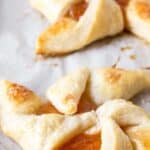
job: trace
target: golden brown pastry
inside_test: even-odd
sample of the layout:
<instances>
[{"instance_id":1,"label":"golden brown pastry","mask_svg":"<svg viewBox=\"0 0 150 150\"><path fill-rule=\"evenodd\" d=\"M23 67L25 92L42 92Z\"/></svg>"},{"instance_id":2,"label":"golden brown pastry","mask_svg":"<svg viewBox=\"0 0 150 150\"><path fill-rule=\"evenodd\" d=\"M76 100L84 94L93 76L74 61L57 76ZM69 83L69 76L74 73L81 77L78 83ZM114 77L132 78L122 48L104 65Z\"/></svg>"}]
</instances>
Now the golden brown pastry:
<instances>
[{"instance_id":1,"label":"golden brown pastry","mask_svg":"<svg viewBox=\"0 0 150 150\"><path fill-rule=\"evenodd\" d=\"M40 12L52 23L53 23L62 18L65 14L68 9L69 9L70 5L72 5L77 3L81 0L62 0L64 1L60 0L29 0L30 3L32 7Z\"/></svg>"},{"instance_id":2,"label":"golden brown pastry","mask_svg":"<svg viewBox=\"0 0 150 150\"><path fill-rule=\"evenodd\" d=\"M41 98L35 94L35 93L28 89L23 86L20 85L6 80L2 80L1 82L0 80L0 109L4 109L9 111L12 112L12 111L14 112L27 114L30 113L35 113L43 103L41 100Z\"/></svg>"},{"instance_id":3,"label":"golden brown pastry","mask_svg":"<svg viewBox=\"0 0 150 150\"><path fill-rule=\"evenodd\" d=\"M123 8L125 16L126 25L127 29L137 36L142 38L149 42L150 42L150 1L148 0L117 0Z\"/></svg>"},{"instance_id":4,"label":"golden brown pastry","mask_svg":"<svg viewBox=\"0 0 150 150\"><path fill-rule=\"evenodd\" d=\"M52 113L39 115L33 114L26 114L32 112L39 106L40 100L35 96L33 92L32 93L23 87L12 83L8 81L2 81L0 87L0 105L1 109L0 114L0 124L1 128L5 135L9 136L13 139L25 150L55 150L57 149L72 138L82 133L87 129L95 125L96 121L96 112L89 112L72 116L66 116L58 114ZM19 104L15 103L19 101Z\"/></svg>"},{"instance_id":5,"label":"golden brown pastry","mask_svg":"<svg viewBox=\"0 0 150 150\"><path fill-rule=\"evenodd\" d=\"M133 148L129 138L123 131L115 121L110 118L109 118L103 117L105 118L101 118L101 140L102 142L100 150L133 150Z\"/></svg>"},{"instance_id":6,"label":"golden brown pastry","mask_svg":"<svg viewBox=\"0 0 150 150\"><path fill-rule=\"evenodd\" d=\"M74 116L65 116L57 114L47 114L38 116L34 115L24 115L16 114L10 113L12 114L7 114L6 112L2 112L1 115L1 128L5 135L6 135L10 137L18 143L23 149L24 150L55 150L57 149L72 138L82 133L87 129L94 125L96 122L95 112L88 112L87 113Z\"/></svg>"},{"instance_id":7,"label":"golden brown pastry","mask_svg":"<svg viewBox=\"0 0 150 150\"><path fill-rule=\"evenodd\" d=\"M61 112L65 114L72 114L77 112L78 105L81 97L85 89L86 85L89 75L90 72L89 71L86 67L85 69L78 70L77 72L70 74L69 75L62 78L49 88L47 92L47 96L51 103Z\"/></svg>"},{"instance_id":8,"label":"golden brown pastry","mask_svg":"<svg viewBox=\"0 0 150 150\"><path fill-rule=\"evenodd\" d=\"M120 8L118 4L113 0L78 0L80 1L72 0L68 0L60 1L62 0L53 1L40 0L34 1L38 5L33 5L47 16L52 20L56 20L58 21L46 29L39 37L36 44L36 53L43 55L60 55L76 51L84 47L92 42L96 40L115 35L123 30L124 26L122 13ZM56 9L50 9L51 7ZM62 18L57 20L57 18ZM54 14L55 15L49 15Z\"/></svg>"},{"instance_id":9,"label":"golden brown pastry","mask_svg":"<svg viewBox=\"0 0 150 150\"><path fill-rule=\"evenodd\" d=\"M25 150L63 150L72 149L72 150L81 149L82 150L89 148L93 150L149 150L150 142L150 119L148 114L141 108L130 103L120 99L107 102L98 108L96 112L92 111L75 115L70 116L66 115L62 115L58 113L52 113L36 115L39 108L39 102L41 107L43 104L39 97L38 99L38 104L34 93L30 91L30 96L32 97L26 97L23 93L24 90L29 91L29 90L24 87L15 84L15 89L12 82L3 80L5 81L1 81L0 88L0 109L1 107L0 116L0 123L1 129L5 134L13 139ZM75 79L75 82L70 82L74 84L79 83L80 79L88 78L89 73L87 69L83 69L77 72L77 76L83 76L80 78L72 78L73 74L71 76L67 76L64 81L66 81L61 85L66 85L70 88L70 84L65 84L70 81ZM88 130L96 126L98 127L97 131L97 135L86 135ZM89 145L83 144L83 149L82 148L82 142L86 143L89 139ZM72 139L78 137L79 135L78 142ZM19 105L16 105L16 103L19 99L20 101ZM82 137L84 141L79 141ZM78 144L74 146L74 142ZM71 144L67 142L72 141ZM92 137L95 140L91 140Z\"/></svg>"},{"instance_id":10,"label":"golden brown pastry","mask_svg":"<svg viewBox=\"0 0 150 150\"><path fill-rule=\"evenodd\" d=\"M103 68L105 69L100 69L94 70L91 74L90 82L89 83L88 87L91 98L97 105L99 105L110 99L119 99L121 98L129 100L130 99L138 93L145 89L149 89L150 87L150 73L145 71L140 70L136 70L136 71L112 68Z\"/></svg>"},{"instance_id":11,"label":"golden brown pastry","mask_svg":"<svg viewBox=\"0 0 150 150\"><path fill-rule=\"evenodd\" d=\"M97 105L103 104L107 101L114 99L119 99L121 98L129 100L138 93L145 89L150 89L150 74L148 71L140 70L133 70L135 71L113 68L105 68L101 69L97 69L90 72L86 69L79 70L64 77L54 84L55 85L50 86L47 92L47 96L50 102L61 112L65 114L73 114L77 112L77 108L80 100L83 93L87 93L89 99L95 103ZM88 83L86 85L86 83L88 79Z\"/></svg>"},{"instance_id":12,"label":"golden brown pastry","mask_svg":"<svg viewBox=\"0 0 150 150\"><path fill-rule=\"evenodd\" d=\"M110 122L106 127L103 123L107 122L105 119L105 121L101 118L107 118L107 117L112 119L122 128L122 132L123 132L123 130L127 137L128 136L132 143L133 147L133 148L130 149L141 150L149 150L150 148L150 118L148 114L141 108L123 100L112 100L114 101L107 102L99 108L98 108L97 112L101 125L102 123L102 128L101 129L103 133L103 131L104 126L106 128L105 130L106 134L105 132L106 137L112 132L109 131L111 128ZM121 146L126 146L128 145L123 142ZM111 135L115 135L116 129L112 130L113 132L115 133ZM129 142L128 141L129 150L131 145L130 146ZM106 142L108 143L107 138L105 138ZM121 140L120 137L117 141ZM106 147L107 147L107 143L106 143Z\"/></svg>"}]
</instances>

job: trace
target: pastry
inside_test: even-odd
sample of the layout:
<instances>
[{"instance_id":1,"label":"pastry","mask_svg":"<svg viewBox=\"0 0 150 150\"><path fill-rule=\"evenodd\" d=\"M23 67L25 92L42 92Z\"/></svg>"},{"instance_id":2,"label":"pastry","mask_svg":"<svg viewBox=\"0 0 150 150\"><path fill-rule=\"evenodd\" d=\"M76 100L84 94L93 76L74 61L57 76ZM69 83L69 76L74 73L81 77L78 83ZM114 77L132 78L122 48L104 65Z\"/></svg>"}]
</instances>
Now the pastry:
<instances>
[{"instance_id":1,"label":"pastry","mask_svg":"<svg viewBox=\"0 0 150 150\"><path fill-rule=\"evenodd\" d=\"M115 121L110 118L101 118L101 142L102 140L101 149L99 150L133 150L133 148L131 142L129 138L123 131ZM109 145L108 143L109 140Z\"/></svg>"},{"instance_id":2,"label":"pastry","mask_svg":"<svg viewBox=\"0 0 150 150\"><path fill-rule=\"evenodd\" d=\"M38 114L40 107L45 104L41 100L38 96L38 104L37 101L37 96L32 92L26 88L8 81L3 80L5 81L1 81L0 88L1 88L0 93L0 123L1 129L5 135L9 136L19 144L23 150L78 150L76 149L85 150L128 150L142 150L149 150L150 128L150 119L148 114L141 108L123 100L111 100L102 105L95 111L91 111L78 114L74 115L63 115L58 112L54 112L48 111L48 113L42 113ZM80 83L80 79L84 82L84 86L88 77L89 73L87 69L82 69L77 72L77 74L73 74L64 78L65 82L61 85L62 81L59 81L57 85L65 86L70 87L70 84L66 84L69 80L72 84ZM87 131L97 125L97 132L95 132L88 134ZM23 91L28 91L30 94L30 96L26 96ZM72 78L73 75L82 77ZM70 81L74 79L75 83ZM19 105L15 104L19 101ZM10 91L11 87L13 90Z\"/></svg>"},{"instance_id":3,"label":"pastry","mask_svg":"<svg viewBox=\"0 0 150 150\"><path fill-rule=\"evenodd\" d=\"M0 109L4 109L9 111L12 112L12 111L15 112L26 114L28 114L35 113L43 103L41 100L42 99L33 92L25 87L11 82L6 80L2 80L1 82L0 80L0 106L3 106Z\"/></svg>"},{"instance_id":4,"label":"pastry","mask_svg":"<svg viewBox=\"0 0 150 150\"><path fill-rule=\"evenodd\" d=\"M85 68L86 69L82 69L74 73L68 75L58 81L48 89L47 94L48 99L49 99L54 106L61 112L65 114L72 114L76 112L77 112L78 105L81 97L85 89L86 85L89 75L89 70Z\"/></svg>"},{"instance_id":5,"label":"pastry","mask_svg":"<svg viewBox=\"0 0 150 150\"><path fill-rule=\"evenodd\" d=\"M26 97L22 92L22 89L19 89L16 94L16 90L11 91L11 95L17 95L12 98L9 92L5 92L10 90L9 84L12 88L12 83L6 81L2 81L4 85L1 85L0 104L1 109L0 116L0 123L2 131L8 136L15 140L24 150L54 150L56 149L72 138L78 135L94 125L95 125L96 121L96 113L94 112L89 112L72 116L66 116L59 114L53 113L37 115L35 113L31 114L28 114L37 103L34 96L30 99L27 99L30 97ZM17 100L21 100L17 106L17 109L16 106L16 101L19 101ZM20 85L15 84L15 87L20 87ZM24 111L24 108L25 108L26 111Z\"/></svg>"},{"instance_id":6,"label":"pastry","mask_svg":"<svg viewBox=\"0 0 150 150\"><path fill-rule=\"evenodd\" d=\"M150 87L150 73L146 71L140 70L133 70L135 71L129 70L120 69L110 68L103 68L105 69L100 69L94 70L91 74L90 82L89 83L88 87L91 98L97 105L99 105L110 99L119 99L121 98L129 100L130 99L138 93L145 89L149 89Z\"/></svg>"},{"instance_id":7,"label":"pastry","mask_svg":"<svg viewBox=\"0 0 150 150\"><path fill-rule=\"evenodd\" d=\"M106 148L107 146L107 138L109 137L108 135L113 132L114 132L113 135L114 136L117 130L115 128L112 132L108 131L111 130L111 123L105 125L106 122L107 124L107 121L100 118L111 118L120 128L121 129L122 127L122 133L124 130L124 134L129 137L127 138L126 136L126 143L127 141L126 145L125 142L122 142L121 146L127 146L128 144L129 147L124 149L146 150L149 150L150 148L150 118L148 114L141 108L132 104L132 103L124 101L125 100L115 100L107 102L106 103L99 108L98 108L97 112L100 122L102 125L101 129L103 133L103 128L105 128L105 132L106 138L102 139L103 140L101 141L106 140ZM120 140L122 140L122 136L118 136L117 142ZM132 149L132 147L129 141L128 142L129 138L131 140L133 147ZM118 148L121 149L123 148ZM104 126L103 124L104 122Z\"/></svg>"},{"instance_id":8,"label":"pastry","mask_svg":"<svg viewBox=\"0 0 150 150\"><path fill-rule=\"evenodd\" d=\"M37 10L45 16L51 23L55 23L55 22L63 17L68 9L69 9L70 5L71 5L75 4L79 2L79 0L62 0L64 1L60 0L29 0L30 3L33 8Z\"/></svg>"},{"instance_id":9,"label":"pastry","mask_svg":"<svg viewBox=\"0 0 150 150\"><path fill-rule=\"evenodd\" d=\"M83 69L75 72L62 78L57 82L53 85L50 86L47 92L47 97L52 104L62 113L67 114L73 114L77 112L77 108L80 101L81 96L85 93L88 95L85 99L89 99L92 101L98 106L112 99L119 99L121 98L129 100L138 93L145 89L149 89L150 87L150 73L146 71L142 70L135 70L137 71L119 69L113 68L103 68L101 69L96 69L90 72L86 69Z\"/></svg>"},{"instance_id":10,"label":"pastry","mask_svg":"<svg viewBox=\"0 0 150 150\"><path fill-rule=\"evenodd\" d=\"M148 0L117 0L121 5L124 11L126 24L127 29L131 32L139 37L143 38L144 39L149 42L150 42L150 1Z\"/></svg>"},{"instance_id":11,"label":"pastry","mask_svg":"<svg viewBox=\"0 0 150 150\"><path fill-rule=\"evenodd\" d=\"M96 40L115 35L123 30L124 26L123 18L121 10L118 4L113 0L82 0L78 1L74 0L65 0L63 1L59 0L55 1L53 0L48 2L48 1L37 0L37 6L41 7L44 14L47 13L49 17L53 12L55 17L51 15L53 19L56 20L55 18L60 18L43 32L39 37L36 44L36 53L43 55L60 55L69 53L80 49L87 45ZM55 10L50 8L51 6L52 8L55 4ZM49 6L45 7L45 4ZM54 11L50 13L49 11Z\"/></svg>"}]
</instances>

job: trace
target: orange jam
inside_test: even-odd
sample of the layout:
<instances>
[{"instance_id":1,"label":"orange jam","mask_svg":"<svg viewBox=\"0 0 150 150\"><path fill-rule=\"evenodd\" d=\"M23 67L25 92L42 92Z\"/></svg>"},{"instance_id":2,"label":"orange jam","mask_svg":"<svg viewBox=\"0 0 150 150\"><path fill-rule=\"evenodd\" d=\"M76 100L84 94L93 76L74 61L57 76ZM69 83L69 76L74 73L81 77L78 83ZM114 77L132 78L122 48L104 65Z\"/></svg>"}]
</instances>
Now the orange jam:
<instances>
[{"instance_id":1,"label":"orange jam","mask_svg":"<svg viewBox=\"0 0 150 150\"><path fill-rule=\"evenodd\" d=\"M37 113L38 115L50 113L55 113L60 114L60 113L52 104L48 102L48 103L43 104L39 109Z\"/></svg>"},{"instance_id":2,"label":"orange jam","mask_svg":"<svg viewBox=\"0 0 150 150\"><path fill-rule=\"evenodd\" d=\"M79 105L78 106L78 112L76 113L81 113L88 112L94 110L96 110L97 106L91 101L89 99L85 99L87 98L83 96L80 101Z\"/></svg>"},{"instance_id":3,"label":"orange jam","mask_svg":"<svg viewBox=\"0 0 150 150\"><path fill-rule=\"evenodd\" d=\"M100 136L100 134L94 135L88 135L82 134L74 138L67 143L58 150L100 150L101 141Z\"/></svg>"},{"instance_id":4,"label":"orange jam","mask_svg":"<svg viewBox=\"0 0 150 150\"><path fill-rule=\"evenodd\" d=\"M136 4L136 9L138 14L144 19L150 19L150 3L148 2L137 1Z\"/></svg>"},{"instance_id":5,"label":"orange jam","mask_svg":"<svg viewBox=\"0 0 150 150\"><path fill-rule=\"evenodd\" d=\"M127 5L129 0L116 0L121 7L123 8Z\"/></svg>"},{"instance_id":6,"label":"orange jam","mask_svg":"<svg viewBox=\"0 0 150 150\"><path fill-rule=\"evenodd\" d=\"M67 143L60 148L58 149L61 150L98 150L100 149L101 139L100 134L92 135L80 134L72 139ZM92 102L91 102L86 94L82 94L84 95L82 96L80 102L78 106L78 110L77 114L80 113L82 113L96 109L96 105ZM39 109L37 113L37 115L45 114L50 113L55 113L60 114L60 113L50 102L46 102L48 103L42 105Z\"/></svg>"},{"instance_id":7,"label":"orange jam","mask_svg":"<svg viewBox=\"0 0 150 150\"><path fill-rule=\"evenodd\" d=\"M86 0L84 0L80 1L80 2L75 4L71 6L65 16L73 19L78 21L80 18L84 13L88 6L88 4Z\"/></svg>"}]
</instances>

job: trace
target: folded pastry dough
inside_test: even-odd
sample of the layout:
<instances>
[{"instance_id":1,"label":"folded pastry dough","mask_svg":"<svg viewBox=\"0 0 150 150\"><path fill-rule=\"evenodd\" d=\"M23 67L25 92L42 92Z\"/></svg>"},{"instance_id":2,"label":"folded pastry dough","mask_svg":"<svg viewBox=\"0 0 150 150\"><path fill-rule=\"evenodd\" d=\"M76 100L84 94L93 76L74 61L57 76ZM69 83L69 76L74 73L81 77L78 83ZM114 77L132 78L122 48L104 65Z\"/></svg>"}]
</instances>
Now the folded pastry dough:
<instances>
[{"instance_id":1,"label":"folded pastry dough","mask_svg":"<svg viewBox=\"0 0 150 150\"><path fill-rule=\"evenodd\" d=\"M140 70L135 71L127 70L112 68L103 68L105 69L100 69L94 70L91 74L91 75L90 81L88 87L91 98L97 105L99 105L110 99L119 99L121 98L129 100L131 98L136 94L145 89L150 88L150 73L145 71Z\"/></svg>"},{"instance_id":2,"label":"folded pastry dough","mask_svg":"<svg viewBox=\"0 0 150 150\"><path fill-rule=\"evenodd\" d=\"M125 149L132 149L131 146L130 142L128 140L130 139L131 141L133 145L133 149L138 150L149 150L150 148L150 119L148 114L141 108L123 100L115 100L113 101L107 102L99 108L98 108L97 112L102 128L101 126L101 130L102 134L104 131L106 132L104 137L106 136L107 137L102 139L103 143L104 142L106 141L106 147L107 149L107 138L109 137L108 135L112 133L113 132L112 136L115 136L116 132L118 132L118 129L113 129L110 121L109 120L109 124L106 120L104 122L103 118L110 118L116 122L122 129L122 132L124 129L124 131L129 138L126 138L128 144L126 144L124 142L120 143L122 147L122 148L119 149L122 149L124 144L124 146L129 146L129 147ZM121 138L123 137L119 136L117 137L119 138L115 141L117 142L123 139ZM107 124L105 125L106 122ZM104 129L105 127L105 131ZM112 132L111 130L112 128Z\"/></svg>"},{"instance_id":3,"label":"folded pastry dough","mask_svg":"<svg viewBox=\"0 0 150 150\"><path fill-rule=\"evenodd\" d=\"M125 127L139 125L144 124L150 122L150 118L148 114L141 108L140 107L135 105L131 103L121 99L116 99L118 100L109 101L107 102L97 109L97 113L100 120L101 117L109 117L116 121L121 127Z\"/></svg>"},{"instance_id":4,"label":"folded pastry dough","mask_svg":"<svg viewBox=\"0 0 150 150\"><path fill-rule=\"evenodd\" d=\"M129 138L128 137L121 129L117 124L115 121L110 118L101 118L101 139L102 143L101 148L100 150L133 150L133 148Z\"/></svg>"},{"instance_id":5,"label":"folded pastry dough","mask_svg":"<svg viewBox=\"0 0 150 150\"><path fill-rule=\"evenodd\" d=\"M127 129L126 132L129 137L132 141L133 145L134 146L136 150L149 150L150 148L150 123L146 123L148 124L141 125L131 128Z\"/></svg>"},{"instance_id":6,"label":"folded pastry dough","mask_svg":"<svg viewBox=\"0 0 150 150\"><path fill-rule=\"evenodd\" d=\"M23 86L16 84L12 82L6 80L2 80L1 82L0 80L0 108L3 109L7 110L11 112L12 111L14 112L27 114L36 112L37 109L43 104L41 100L35 93L28 89Z\"/></svg>"},{"instance_id":7,"label":"folded pastry dough","mask_svg":"<svg viewBox=\"0 0 150 150\"><path fill-rule=\"evenodd\" d=\"M77 20L70 16L65 15L54 24L46 29L39 37L36 44L36 52L37 54L46 55L58 55L65 54L71 52L76 51L82 48L92 42L96 40L101 39L107 36L112 36L122 31L124 27L124 25L122 13L120 8L118 4L113 0L89 0L88 2L84 2L88 5L85 11L78 21ZM39 2L40 4L40 8L38 9L43 8L42 12L46 13L49 11L53 11L54 9L49 10L49 7L56 5L55 10L53 13L50 14L55 14L54 16L59 16L59 11L62 15L64 11L66 8L65 12L69 12L69 8L68 5L71 7L76 0L62 0L64 1L59 0L55 1L53 0L48 2L44 0L44 2ZM45 3L47 5L52 5L50 6L45 7ZM54 20L56 20L55 18L59 18L58 17L54 17ZM81 11L77 9L76 11Z\"/></svg>"},{"instance_id":8,"label":"folded pastry dough","mask_svg":"<svg viewBox=\"0 0 150 150\"><path fill-rule=\"evenodd\" d=\"M134 96L138 93L145 89L150 89L150 74L148 71L140 70L133 71L131 70L126 70L114 68L110 68L98 69L94 70L89 73L89 70L86 68L74 72L62 78L57 82L53 85L48 88L47 92L47 96L50 102L61 112L65 114L73 114L77 112L78 105L80 100L81 100L81 96L83 93L87 95L86 99L90 99L92 101L97 105L103 104L107 101L114 99L118 99L122 98L128 100Z\"/></svg>"},{"instance_id":9,"label":"folded pastry dough","mask_svg":"<svg viewBox=\"0 0 150 150\"><path fill-rule=\"evenodd\" d=\"M55 107L61 112L65 114L72 114L77 112L77 108L78 108L79 101L83 92L84 92L89 75L89 70L85 68L80 70L79 70L76 72L68 75L64 77L57 82L49 88L47 92L47 96L48 98Z\"/></svg>"},{"instance_id":10,"label":"folded pastry dough","mask_svg":"<svg viewBox=\"0 0 150 150\"><path fill-rule=\"evenodd\" d=\"M126 5L124 10L125 12L126 25L129 31L130 31L136 35L150 42L150 1L148 0L129 0L129 1Z\"/></svg>"},{"instance_id":11,"label":"folded pastry dough","mask_svg":"<svg viewBox=\"0 0 150 150\"><path fill-rule=\"evenodd\" d=\"M0 122L1 120L1 128L5 135L9 136L10 137L16 141L24 150L55 150L61 146L66 142L67 142L72 138L83 132L87 129L94 125L96 122L96 116L94 112L89 112L84 114L73 116L66 116L55 114L47 114L38 116L34 115L23 115L11 113L12 114L7 114L6 112L2 112Z\"/></svg>"},{"instance_id":12,"label":"folded pastry dough","mask_svg":"<svg viewBox=\"0 0 150 150\"><path fill-rule=\"evenodd\" d=\"M55 150L64 144L64 143L69 141L70 139L83 132L94 125L95 125L97 120L95 112L89 112L78 115L72 116L66 116L58 114L50 113L52 114L35 115L36 110L40 103L42 104L35 94L24 87L15 84L8 81L1 81L0 88L0 105L1 109L0 114L0 125L2 130L5 134L13 139L25 150ZM28 114L33 113L35 114Z\"/></svg>"},{"instance_id":13,"label":"folded pastry dough","mask_svg":"<svg viewBox=\"0 0 150 150\"><path fill-rule=\"evenodd\" d=\"M65 14L68 9L69 9L70 5L72 5L80 1L81 0L29 0L32 7L41 12L44 16L48 18L48 21L49 19L51 23L53 23L62 18Z\"/></svg>"}]
</instances>

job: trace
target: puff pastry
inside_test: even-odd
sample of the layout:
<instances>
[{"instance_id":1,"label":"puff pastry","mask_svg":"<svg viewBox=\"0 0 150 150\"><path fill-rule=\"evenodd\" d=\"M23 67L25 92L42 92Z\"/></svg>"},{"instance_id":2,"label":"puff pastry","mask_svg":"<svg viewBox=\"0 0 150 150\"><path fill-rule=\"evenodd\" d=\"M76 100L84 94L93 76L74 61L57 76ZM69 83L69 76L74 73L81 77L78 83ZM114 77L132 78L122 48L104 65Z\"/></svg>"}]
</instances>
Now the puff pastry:
<instances>
[{"instance_id":1,"label":"puff pastry","mask_svg":"<svg viewBox=\"0 0 150 150\"><path fill-rule=\"evenodd\" d=\"M148 0L125 0L124 5L121 6L124 8L124 9L126 24L127 29L133 33L134 34L150 42L150 1ZM118 0L116 1L120 1L122 0Z\"/></svg>"},{"instance_id":2,"label":"puff pastry","mask_svg":"<svg viewBox=\"0 0 150 150\"><path fill-rule=\"evenodd\" d=\"M108 128L102 124L105 122L107 122L107 121L100 118L110 118L116 122L122 129L122 132L124 129L124 133L130 138L127 138L127 143L126 145L123 141L121 146L123 147L123 145L126 146L128 145L129 147L125 149L145 150L149 150L150 148L150 119L148 114L141 108L123 100L112 100L114 101L107 102L99 108L98 107L97 113L102 125L101 129L103 133L103 128L106 128L105 133L106 136L107 137L102 140L106 140L107 143L107 138L110 132L109 129L111 129L111 123L107 124L110 127ZM133 149L129 141L128 140L130 139L133 145ZM116 129L111 132L114 132L113 135L114 136L117 130ZM118 140L117 138L117 143L120 139L121 141L121 135ZM106 146L107 148L107 144L106 142Z\"/></svg>"},{"instance_id":3,"label":"puff pastry","mask_svg":"<svg viewBox=\"0 0 150 150\"><path fill-rule=\"evenodd\" d=\"M84 13L82 11L81 17L72 17L67 15L67 13L51 26L46 29L39 37L36 44L36 52L37 54L46 55L60 55L79 50L80 49L92 42L96 40L101 39L107 36L112 36L122 31L124 27L124 25L122 13L120 8L118 4L113 0L90 0L86 2L84 1L88 5L85 10ZM41 10L42 8L42 12L49 14L49 11L53 11L55 9L48 9L51 7L55 6L56 11L52 12L51 14L55 13L54 14L54 17L49 17L50 15L47 16L50 18L54 18L54 20L56 20L55 18L59 18L59 13L63 15L64 9L66 13L70 10L68 6L73 7L73 2L83 2L83 0L78 1L74 0L65 0L63 1L59 0L55 1L37 0L37 7ZM78 9L75 11L80 11L79 8L75 8ZM45 7L45 4L49 6ZM75 19L78 18L80 19Z\"/></svg>"},{"instance_id":4,"label":"puff pastry","mask_svg":"<svg viewBox=\"0 0 150 150\"><path fill-rule=\"evenodd\" d=\"M103 104L107 101L114 99L119 99L121 98L129 100L130 99L138 93L145 89L149 89L150 87L150 74L148 71L140 70L133 71L131 70L126 70L114 68L104 68L102 69L97 69L90 72L86 69L82 69L64 77L56 83L54 85L50 86L47 92L47 96L50 102L61 112L65 114L73 114L78 111L77 110L78 104L80 100L80 98L83 92L87 93L87 97L97 105ZM72 108L72 102L74 107ZM68 99L69 96L69 101Z\"/></svg>"},{"instance_id":5,"label":"puff pastry","mask_svg":"<svg viewBox=\"0 0 150 150\"><path fill-rule=\"evenodd\" d=\"M85 69L78 70L77 72L70 74L69 75L64 77L58 81L48 89L47 94L48 99L49 99L54 106L61 112L65 114L72 114L77 112L77 110L80 98L83 93L85 89L86 85L89 75L89 70L85 68Z\"/></svg>"},{"instance_id":6,"label":"puff pastry","mask_svg":"<svg viewBox=\"0 0 150 150\"><path fill-rule=\"evenodd\" d=\"M6 81L2 81L3 83L1 87L0 102L0 107L2 108L0 114L1 115L0 119L0 123L2 131L8 136L15 140L24 150L55 150L75 136L83 132L87 129L95 125L96 121L96 113L94 112L89 112L78 115L72 116L66 116L58 114L52 114L54 113L48 114L39 115L31 114L26 114L31 111L35 103L35 109L37 105L37 101L36 101L34 96L29 99L23 94L22 93L22 89L16 93L16 91L15 90L11 91L11 97L9 91L12 86L11 82ZM20 99L19 104L16 109L16 101L17 103ZM16 94L17 95L12 98L12 94ZM15 84L15 88L17 86L18 89L18 85ZM19 94L19 99L18 97ZM25 107L25 112L24 110ZM24 111L19 111L22 110Z\"/></svg>"}]
</instances>

